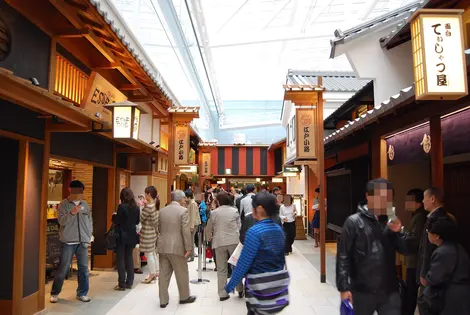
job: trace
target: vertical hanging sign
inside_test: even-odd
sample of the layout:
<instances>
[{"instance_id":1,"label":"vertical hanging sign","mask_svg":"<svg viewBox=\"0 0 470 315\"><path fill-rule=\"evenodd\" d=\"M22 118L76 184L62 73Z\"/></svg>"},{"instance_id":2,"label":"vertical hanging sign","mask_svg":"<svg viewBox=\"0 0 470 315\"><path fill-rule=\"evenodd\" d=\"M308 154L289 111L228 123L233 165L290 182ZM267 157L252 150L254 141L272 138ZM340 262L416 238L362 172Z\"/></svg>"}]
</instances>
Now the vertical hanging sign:
<instances>
[{"instance_id":1,"label":"vertical hanging sign","mask_svg":"<svg viewBox=\"0 0 470 315\"><path fill-rule=\"evenodd\" d=\"M186 125L176 125L175 128L175 135L174 139L175 143L175 165L185 165L189 164L189 127Z\"/></svg>"},{"instance_id":2,"label":"vertical hanging sign","mask_svg":"<svg viewBox=\"0 0 470 315\"><path fill-rule=\"evenodd\" d=\"M316 153L316 146L315 121L315 109L296 109L296 118L297 120L296 125L297 159L313 159L317 158Z\"/></svg>"},{"instance_id":3,"label":"vertical hanging sign","mask_svg":"<svg viewBox=\"0 0 470 315\"><path fill-rule=\"evenodd\" d=\"M210 176L211 174L211 154L209 153L202 153L202 176Z\"/></svg>"},{"instance_id":4,"label":"vertical hanging sign","mask_svg":"<svg viewBox=\"0 0 470 315\"><path fill-rule=\"evenodd\" d=\"M464 52L465 48L464 34L462 18L463 10L422 9L416 12L411 19L412 48L413 52L414 71L416 86L416 100L453 100L461 98L468 95L466 61Z\"/></svg>"}]
</instances>

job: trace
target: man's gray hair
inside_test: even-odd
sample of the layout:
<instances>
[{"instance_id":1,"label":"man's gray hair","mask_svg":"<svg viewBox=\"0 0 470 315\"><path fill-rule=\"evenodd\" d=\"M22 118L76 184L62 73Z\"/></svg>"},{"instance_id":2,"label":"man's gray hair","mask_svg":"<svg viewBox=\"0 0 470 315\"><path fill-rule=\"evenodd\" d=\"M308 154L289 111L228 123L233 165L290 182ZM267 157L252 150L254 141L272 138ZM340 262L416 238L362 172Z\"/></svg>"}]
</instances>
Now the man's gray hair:
<instances>
[{"instance_id":1,"label":"man's gray hair","mask_svg":"<svg viewBox=\"0 0 470 315\"><path fill-rule=\"evenodd\" d=\"M185 198L186 197L185 193L181 190L175 190L171 192L171 201L175 201L178 202Z\"/></svg>"}]
</instances>

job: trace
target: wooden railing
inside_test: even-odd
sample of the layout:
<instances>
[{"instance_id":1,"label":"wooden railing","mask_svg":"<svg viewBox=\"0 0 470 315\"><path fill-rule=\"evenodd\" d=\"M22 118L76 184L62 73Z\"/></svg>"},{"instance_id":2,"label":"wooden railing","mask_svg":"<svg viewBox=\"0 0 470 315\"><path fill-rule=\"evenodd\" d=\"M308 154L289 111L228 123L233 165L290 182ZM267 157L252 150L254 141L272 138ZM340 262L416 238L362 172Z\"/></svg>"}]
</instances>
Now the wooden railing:
<instances>
[{"instance_id":1,"label":"wooden railing","mask_svg":"<svg viewBox=\"0 0 470 315\"><path fill-rule=\"evenodd\" d=\"M87 87L88 75L79 69L74 65L62 56L57 53L56 60L56 70L55 85L54 92L77 105L79 105L81 101L84 96L86 87Z\"/></svg>"}]
</instances>

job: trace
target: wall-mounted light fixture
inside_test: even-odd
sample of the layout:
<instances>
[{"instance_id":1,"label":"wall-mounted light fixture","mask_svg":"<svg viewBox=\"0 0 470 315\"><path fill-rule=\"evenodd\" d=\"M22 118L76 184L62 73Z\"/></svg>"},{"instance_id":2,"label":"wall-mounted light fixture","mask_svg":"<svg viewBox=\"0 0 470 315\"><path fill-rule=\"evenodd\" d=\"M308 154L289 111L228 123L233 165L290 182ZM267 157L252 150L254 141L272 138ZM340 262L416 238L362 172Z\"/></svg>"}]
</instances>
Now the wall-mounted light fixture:
<instances>
[{"instance_id":1,"label":"wall-mounted light fixture","mask_svg":"<svg viewBox=\"0 0 470 315\"><path fill-rule=\"evenodd\" d=\"M118 139L120 138L124 139L128 139L132 138L137 140L139 135L140 121L141 114L148 114L138 104L128 101L122 101L124 102L112 103L104 106L113 111L113 137Z\"/></svg>"}]
</instances>

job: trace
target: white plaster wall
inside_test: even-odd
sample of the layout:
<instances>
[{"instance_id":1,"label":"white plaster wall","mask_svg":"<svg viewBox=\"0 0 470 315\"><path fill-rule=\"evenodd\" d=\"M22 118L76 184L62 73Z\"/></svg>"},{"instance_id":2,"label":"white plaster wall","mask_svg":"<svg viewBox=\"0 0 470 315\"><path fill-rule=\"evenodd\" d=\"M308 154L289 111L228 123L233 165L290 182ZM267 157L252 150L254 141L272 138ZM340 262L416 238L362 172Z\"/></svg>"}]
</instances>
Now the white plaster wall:
<instances>
[{"instance_id":1,"label":"white plaster wall","mask_svg":"<svg viewBox=\"0 0 470 315\"><path fill-rule=\"evenodd\" d=\"M138 104L143 108L144 108L147 113L148 114L143 114L141 115L139 132L139 139L147 143L148 143L152 141L152 134L151 136L152 126L153 116L151 108L147 105L145 104Z\"/></svg>"},{"instance_id":2,"label":"white plaster wall","mask_svg":"<svg viewBox=\"0 0 470 315\"><path fill-rule=\"evenodd\" d=\"M154 145L160 144L160 130L161 126L160 121L159 119L154 119L153 122L153 130L152 141L156 142L155 143Z\"/></svg>"},{"instance_id":3,"label":"white plaster wall","mask_svg":"<svg viewBox=\"0 0 470 315\"><path fill-rule=\"evenodd\" d=\"M286 177L286 186L287 194L295 195L296 194L300 194L305 195L305 189L306 185L305 180L305 172L303 167L302 166L302 170L299 176L293 177Z\"/></svg>"},{"instance_id":4,"label":"white plaster wall","mask_svg":"<svg viewBox=\"0 0 470 315\"><path fill-rule=\"evenodd\" d=\"M379 42L380 38L388 35L392 28L389 27L373 33L340 46L342 51L344 51L349 61L357 76L362 79L374 79L374 92L375 106L379 105L384 101L388 100L392 95L398 94L400 90L413 84L414 80L411 42L405 43L390 50L382 49Z\"/></svg>"},{"instance_id":5,"label":"white plaster wall","mask_svg":"<svg viewBox=\"0 0 470 315\"><path fill-rule=\"evenodd\" d=\"M131 175L130 180L130 187L136 197L140 194L144 194L145 189L148 185L148 177L144 175Z\"/></svg>"},{"instance_id":6,"label":"white plaster wall","mask_svg":"<svg viewBox=\"0 0 470 315\"><path fill-rule=\"evenodd\" d=\"M289 101L285 101L284 104L284 109L282 119L282 124L284 128L285 132L286 137L287 135L287 126L293 117L295 113L295 104ZM286 160L290 160L291 159L295 156L296 150L296 143L290 139L290 144L289 142L286 146Z\"/></svg>"}]
</instances>

